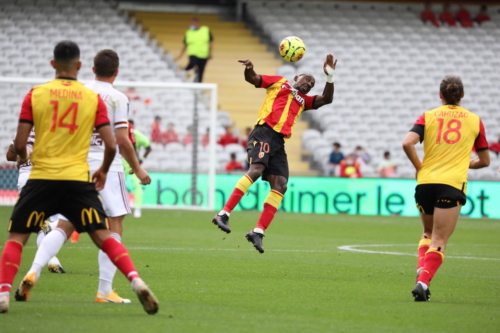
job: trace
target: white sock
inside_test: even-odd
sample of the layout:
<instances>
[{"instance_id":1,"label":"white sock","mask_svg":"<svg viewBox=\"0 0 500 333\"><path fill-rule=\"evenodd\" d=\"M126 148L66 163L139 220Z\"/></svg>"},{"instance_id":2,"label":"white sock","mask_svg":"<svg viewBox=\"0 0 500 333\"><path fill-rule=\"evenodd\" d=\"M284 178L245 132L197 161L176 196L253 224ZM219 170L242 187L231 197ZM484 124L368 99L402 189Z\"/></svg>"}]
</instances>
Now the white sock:
<instances>
[{"instance_id":1,"label":"white sock","mask_svg":"<svg viewBox=\"0 0 500 333\"><path fill-rule=\"evenodd\" d=\"M42 269L49 261L52 258L57 254L67 240L66 233L61 229L57 228L45 236L38 249L35 258L31 267L28 274L32 272L36 272L36 280L38 280Z\"/></svg>"},{"instance_id":2,"label":"white sock","mask_svg":"<svg viewBox=\"0 0 500 333\"><path fill-rule=\"evenodd\" d=\"M49 267L51 265L55 265L59 266L61 265L60 262L57 257L53 256L55 257L52 257L48 262Z\"/></svg>"},{"instance_id":3,"label":"white sock","mask_svg":"<svg viewBox=\"0 0 500 333\"><path fill-rule=\"evenodd\" d=\"M98 254L99 272L99 281L98 292L104 295L109 295L113 291L112 286L112 282L115 275L117 269L108 256L108 255L101 250L100 249ZM121 243L121 238L119 234L115 233L111 233L111 237L112 237Z\"/></svg>"},{"instance_id":4,"label":"white sock","mask_svg":"<svg viewBox=\"0 0 500 333\"><path fill-rule=\"evenodd\" d=\"M259 228L254 228L253 232L255 233L264 234L264 230Z\"/></svg>"},{"instance_id":5,"label":"white sock","mask_svg":"<svg viewBox=\"0 0 500 333\"><path fill-rule=\"evenodd\" d=\"M426 290L428 289L428 285L420 281L416 282L421 285L422 285L423 289Z\"/></svg>"},{"instance_id":6,"label":"white sock","mask_svg":"<svg viewBox=\"0 0 500 333\"><path fill-rule=\"evenodd\" d=\"M132 289L134 289L134 287L135 287L137 283L143 282L141 278L137 277L137 278L132 279L131 284Z\"/></svg>"},{"instance_id":7,"label":"white sock","mask_svg":"<svg viewBox=\"0 0 500 333\"><path fill-rule=\"evenodd\" d=\"M228 216L229 218L230 214L230 213L224 210L222 210L216 215L224 215L224 214Z\"/></svg>"},{"instance_id":8,"label":"white sock","mask_svg":"<svg viewBox=\"0 0 500 333\"><path fill-rule=\"evenodd\" d=\"M41 243L43 240L45 236L45 234L41 229L38 233L37 239L36 244L37 242L37 247L39 248Z\"/></svg>"},{"instance_id":9,"label":"white sock","mask_svg":"<svg viewBox=\"0 0 500 333\"><path fill-rule=\"evenodd\" d=\"M57 228L59 220L58 220L54 222L50 222L51 229L53 230Z\"/></svg>"}]
</instances>

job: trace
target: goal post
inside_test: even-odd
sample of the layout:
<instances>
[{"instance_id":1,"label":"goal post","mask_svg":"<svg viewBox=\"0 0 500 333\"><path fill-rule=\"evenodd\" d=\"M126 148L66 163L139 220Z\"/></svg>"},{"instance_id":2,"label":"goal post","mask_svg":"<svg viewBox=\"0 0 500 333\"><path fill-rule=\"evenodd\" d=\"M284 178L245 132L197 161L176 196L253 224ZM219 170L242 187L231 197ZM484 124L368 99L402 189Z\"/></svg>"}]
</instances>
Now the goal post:
<instances>
[{"instance_id":1,"label":"goal post","mask_svg":"<svg viewBox=\"0 0 500 333\"><path fill-rule=\"evenodd\" d=\"M169 155L165 150L168 144L156 143L160 151L153 150L151 155L162 153L161 157L155 156L155 163L148 161L149 165L143 167L149 172L155 174L172 173L168 179L181 179L175 175L180 173L185 178L186 174L191 173L190 188L185 192L179 204L144 203L144 207L207 210L215 210L216 174L218 162L216 152L216 136L218 132L217 122L218 90L217 84L207 83L146 82L138 81L123 81L117 80L112 85L119 90L133 89L146 96L155 96L152 103L150 97L144 98L140 101L130 101L130 107L139 106L140 112L128 115L137 123L143 121L140 129L148 138L152 123L144 123L153 119L154 115L160 115L164 122L161 126L181 120L183 125L189 124L192 131L192 143L184 146L185 150L180 152L184 157L189 150L192 159L188 163L175 165L176 154ZM0 85L13 93L18 102L16 106L11 106L10 113L0 113L0 118L11 118L7 130L2 139L2 150L7 142L6 135L10 135L12 140L16 132L17 124L12 117L18 117L23 97L29 91L28 86L34 86L45 83L51 80L42 78L28 78L0 77ZM199 139L201 132L201 125L208 129L208 145L204 148ZM203 174L203 182L198 182L199 174ZM90 80L78 80L85 85ZM198 163L201 152L202 161L202 166ZM183 149L180 142L177 149ZM201 183L202 189L197 185Z\"/></svg>"}]
</instances>

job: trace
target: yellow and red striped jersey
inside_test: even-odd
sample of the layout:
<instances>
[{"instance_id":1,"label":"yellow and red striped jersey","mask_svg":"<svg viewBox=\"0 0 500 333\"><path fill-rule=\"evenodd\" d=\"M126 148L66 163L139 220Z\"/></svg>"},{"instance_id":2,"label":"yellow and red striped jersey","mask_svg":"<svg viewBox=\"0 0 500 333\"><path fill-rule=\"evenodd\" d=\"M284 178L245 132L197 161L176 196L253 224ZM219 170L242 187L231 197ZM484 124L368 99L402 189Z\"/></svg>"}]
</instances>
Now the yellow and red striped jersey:
<instances>
[{"instance_id":1,"label":"yellow and red striped jersey","mask_svg":"<svg viewBox=\"0 0 500 333\"><path fill-rule=\"evenodd\" d=\"M109 124L106 107L100 96L76 80L63 78L57 79L33 88L26 96L23 103L19 121L33 124L35 128L36 139L31 157L33 169L29 179L68 180L91 182L87 160L93 128L98 128Z\"/></svg>"},{"instance_id":2,"label":"yellow and red striped jersey","mask_svg":"<svg viewBox=\"0 0 500 333\"><path fill-rule=\"evenodd\" d=\"M488 143L486 139L484 127L480 117L464 108L454 105L444 105L426 112L416 121L412 131L419 134L424 143L424 157L421 170L418 172L417 179L418 184L446 184L466 192L467 178L472 149L479 151L488 149Z\"/></svg>"},{"instance_id":3,"label":"yellow and red striped jersey","mask_svg":"<svg viewBox=\"0 0 500 333\"><path fill-rule=\"evenodd\" d=\"M261 83L257 88L266 88L266 98L259 111L257 124L267 123L271 127L277 132L282 134L287 138L291 138L292 129L296 121L302 112L313 108L314 101L316 96L308 96L293 88L287 80L280 76L275 76L261 75Z\"/></svg>"}]
</instances>

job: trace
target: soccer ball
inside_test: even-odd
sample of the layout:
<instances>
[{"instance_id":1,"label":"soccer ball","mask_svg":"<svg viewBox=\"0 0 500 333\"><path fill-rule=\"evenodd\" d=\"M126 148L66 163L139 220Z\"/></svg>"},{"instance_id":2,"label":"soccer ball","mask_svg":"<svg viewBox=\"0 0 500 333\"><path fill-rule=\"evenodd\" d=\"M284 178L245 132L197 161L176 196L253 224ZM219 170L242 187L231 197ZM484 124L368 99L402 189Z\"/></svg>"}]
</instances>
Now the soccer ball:
<instances>
[{"instance_id":1,"label":"soccer ball","mask_svg":"<svg viewBox=\"0 0 500 333\"><path fill-rule=\"evenodd\" d=\"M304 42L299 38L294 36L290 36L282 40L279 47L279 52L283 59L288 62L296 62L302 59L305 54L306 50Z\"/></svg>"}]
</instances>

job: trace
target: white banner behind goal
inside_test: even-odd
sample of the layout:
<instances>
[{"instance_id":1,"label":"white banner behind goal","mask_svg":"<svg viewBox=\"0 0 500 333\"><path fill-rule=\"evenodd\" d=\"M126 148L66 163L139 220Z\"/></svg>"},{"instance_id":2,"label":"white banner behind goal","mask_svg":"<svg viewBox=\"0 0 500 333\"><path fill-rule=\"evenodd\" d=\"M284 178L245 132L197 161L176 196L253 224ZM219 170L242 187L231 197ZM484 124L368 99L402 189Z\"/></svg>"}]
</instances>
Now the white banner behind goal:
<instances>
[{"instance_id":1,"label":"white banner behind goal","mask_svg":"<svg viewBox=\"0 0 500 333\"><path fill-rule=\"evenodd\" d=\"M143 167L149 172L158 172L179 173L179 179L186 179L186 174L191 174L189 189L179 194L175 193L175 206L161 203L160 196L169 194L163 190L169 184L150 184L158 187L158 208L179 208L209 210L215 210L215 176L218 163L216 152L216 136L220 129L217 125L217 85L206 83L146 82L132 81L117 81L113 84L117 89L128 94L130 101L129 117L134 120L136 129L151 139L151 128L156 118L160 118L159 126L162 133L151 145L153 150L148 158L144 160ZM0 145L5 151L14 137L17 127L17 122L23 98L31 87L50 81L44 78L24 78L0 77L0 87L3 103L0 103ZM171 123L177 133L177 140L163 134ZM6 187L6 178L0 176L0 192ZM198 181L200 174L203 179ZM89 81L81 80L84 84Z\"/></svg>"}]
</instances>

